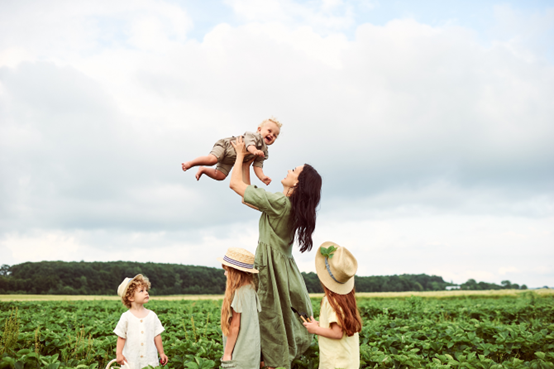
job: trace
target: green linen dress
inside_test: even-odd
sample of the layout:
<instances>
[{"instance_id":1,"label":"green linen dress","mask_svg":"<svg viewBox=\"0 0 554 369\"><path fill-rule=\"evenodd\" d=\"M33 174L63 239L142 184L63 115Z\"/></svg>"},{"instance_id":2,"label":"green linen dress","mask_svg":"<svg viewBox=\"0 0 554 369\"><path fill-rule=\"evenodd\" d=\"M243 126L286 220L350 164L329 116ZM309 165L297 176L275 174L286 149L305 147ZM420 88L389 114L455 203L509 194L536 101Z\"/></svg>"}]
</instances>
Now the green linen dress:
<instances>
[{"instance_id":1,"label":"green linen dress","mask_svg":"<svg viewBox=\"0 0 554 369\"><path fill-rule=\"evenodd\" d=\"M241 287L236 290L231 305L234 311L241 314L241 319L239 333L232 354L232 359L229 361L221 361L221 368L260 369L260 330L258 320L258 314L261 308L257 294L251 285L247 285ZM225 349L227 337L223 335L223 349Z\"/></svg>"},{"instance_id":2,"label":"green linen dress","mask_svg":"<svg viewBox=\"0 0 554 369\"><path fill-rule=\"evenodd\" d=\"M255 268L259 270L258 279L258 293L262 310L259 317L262 357L266 366L291 368L291 362L307 350L311 343L313 336L309 334L297 315L292 312L291 307L301 312L306 312L310 317L313 313L309 295L302 276L292 255L294 237L290 220L291 210L290 200L282 193L270 193L255 186L248 186L244 195L244 202L259 209L262 213L259 223L259 238L255 256Z\"/></svg>"}]
</instances>

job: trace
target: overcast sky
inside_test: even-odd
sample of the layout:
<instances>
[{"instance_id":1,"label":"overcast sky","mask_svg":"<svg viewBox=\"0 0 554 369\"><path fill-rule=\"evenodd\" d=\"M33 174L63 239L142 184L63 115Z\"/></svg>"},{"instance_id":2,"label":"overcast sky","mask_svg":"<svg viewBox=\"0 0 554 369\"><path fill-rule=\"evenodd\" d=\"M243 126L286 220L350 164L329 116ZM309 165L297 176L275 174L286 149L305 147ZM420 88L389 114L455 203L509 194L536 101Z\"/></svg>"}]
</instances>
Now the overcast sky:
<instances>
[{"instance_id":1,"label":"overcast sky","mask_svg":"<svg viewBox=\"0 0 554 369\"><path fill-rule=\"evenodd\" d=\"M393 1L194 0L45 1L3 0L0 23L0 265L43 260L90 261L129 260L219 266L216 260L230 246L256 250L259 213L242 205L239 197L223 182L194 178L195 170L183 173L180 163L208 153L216 139L254 130L261 121L274 114L283 124L280 137L272 147L263 171L274 180L267 189L278 193L287 169L308 162L323 176L322 198L314 240L315 247L328 239L350 249L359 260L359 276L426 272L460 284L469 279L498 283L507 279L533 288L554 283L554 1ZM294 252L301 271L314 271L315 251L302 254Z\"/></svg>"}]
</instances>

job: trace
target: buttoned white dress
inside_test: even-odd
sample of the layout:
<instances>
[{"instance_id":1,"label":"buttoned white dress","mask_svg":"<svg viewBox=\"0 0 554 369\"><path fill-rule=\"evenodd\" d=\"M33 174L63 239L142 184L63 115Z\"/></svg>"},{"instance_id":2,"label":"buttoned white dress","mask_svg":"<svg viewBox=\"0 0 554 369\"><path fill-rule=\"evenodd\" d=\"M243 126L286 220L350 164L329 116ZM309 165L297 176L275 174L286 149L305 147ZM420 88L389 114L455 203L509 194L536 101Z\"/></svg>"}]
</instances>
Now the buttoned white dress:
<instances>
[{"instance_id":1,"label":"buttoned white dress","mask_svg":"<svg viewBox=\"0 0 554 369\"><path fill-rule=\"evenodd\" d=\"M157 350L153 339L158 335L162 333L164 329L158 317L153 311L149 310L147 316L143 318L138 318L129 311L123 313L114 331L117 336L126 339L125 345L122 352L126 359L129 365L122 366L122 368L129 369L140 369L149 365L155 367L159 366Z\"/></svg>"}]
</instances>

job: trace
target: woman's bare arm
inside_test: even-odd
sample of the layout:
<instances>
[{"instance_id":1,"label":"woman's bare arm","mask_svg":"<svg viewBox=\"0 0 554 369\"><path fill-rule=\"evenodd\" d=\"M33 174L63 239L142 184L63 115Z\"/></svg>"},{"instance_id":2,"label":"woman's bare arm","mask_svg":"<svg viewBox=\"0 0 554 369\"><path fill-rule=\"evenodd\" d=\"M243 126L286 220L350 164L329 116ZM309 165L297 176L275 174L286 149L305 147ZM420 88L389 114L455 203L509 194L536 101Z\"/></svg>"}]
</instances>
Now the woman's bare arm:
<instances>
[{"instance_id":1,"label":"woman's bare arm","mask_svg":"<svg viewBox=\"0 0 554 369\"><path fill-rule=\"evenodd\" d=\"M230 181L230 188L243 198L245 191L250 184L250 180L249 173L247 177L248 183L245 182L243 170L243 163L246 150L245 149L244 142L241 136L238 136L235 142L231 141L232 144L236 151L236 160L232 170Z\"/></svg>"}]
</instances>

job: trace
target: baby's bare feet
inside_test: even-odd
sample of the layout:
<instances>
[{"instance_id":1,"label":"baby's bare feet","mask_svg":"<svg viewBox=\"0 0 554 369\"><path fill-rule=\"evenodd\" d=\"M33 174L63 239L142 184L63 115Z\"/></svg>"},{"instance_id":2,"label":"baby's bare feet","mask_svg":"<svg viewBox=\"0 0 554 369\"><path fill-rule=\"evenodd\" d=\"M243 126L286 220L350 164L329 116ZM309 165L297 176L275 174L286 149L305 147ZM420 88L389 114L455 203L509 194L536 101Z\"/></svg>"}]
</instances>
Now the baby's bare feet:
<instances>
[{"instance_id":1,"label":"baby's bare feet","mask_svg":"<svg viewBox=\"0 0 554 369\"><path fill-rule=\"evenodd\" d=\"M198 182L199 180L204 173L205 169L202 165L198 170L195 176L195 178L196 178Z\"/></svg>"},{"instance_id":2,"label":"baby's bare feet","mask_svg":"<svg viewBox=\"0 0 554 369\"><path fill-rule=\"evenodd\" d=\"M186 171L192 167L192 165L190 165L190 162L184 162L186 163L182 163L182 170L185 171Z\"/></svg>"}]
</instances>

